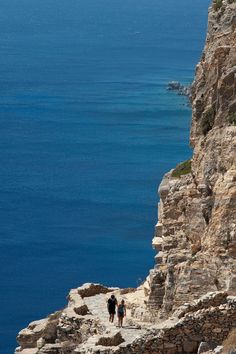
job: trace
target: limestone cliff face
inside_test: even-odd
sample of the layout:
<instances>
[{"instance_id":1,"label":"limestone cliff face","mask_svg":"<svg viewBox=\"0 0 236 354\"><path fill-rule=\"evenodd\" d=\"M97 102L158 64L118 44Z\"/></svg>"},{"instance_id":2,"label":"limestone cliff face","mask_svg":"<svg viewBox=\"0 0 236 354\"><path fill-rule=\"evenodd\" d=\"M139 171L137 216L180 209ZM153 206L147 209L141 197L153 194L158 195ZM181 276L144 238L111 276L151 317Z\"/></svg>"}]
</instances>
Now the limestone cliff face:
<instances>
[{"instance_id":1,"label":"limestone cliff face","mask_svg":"<svg viewBox=\"0 0 236 354\"><path fill-rule=\"evenodd\" d=\"M173 178L173 171L166 174L159 188L160 200L158 211L158 221L153 245L159 251L156 257L156 266L151 272L146 285L149 292L149 308L161 317L166 317L181 304L195 299L209 291L226 290L231 294L236 294L236 142L236 1L223 0L213 4L209 11L209 19L207 39L200 63L197 66L192 92L192 104L193 110L190 142L194 149L190 173Z\"/></svg>"}]
</instances>

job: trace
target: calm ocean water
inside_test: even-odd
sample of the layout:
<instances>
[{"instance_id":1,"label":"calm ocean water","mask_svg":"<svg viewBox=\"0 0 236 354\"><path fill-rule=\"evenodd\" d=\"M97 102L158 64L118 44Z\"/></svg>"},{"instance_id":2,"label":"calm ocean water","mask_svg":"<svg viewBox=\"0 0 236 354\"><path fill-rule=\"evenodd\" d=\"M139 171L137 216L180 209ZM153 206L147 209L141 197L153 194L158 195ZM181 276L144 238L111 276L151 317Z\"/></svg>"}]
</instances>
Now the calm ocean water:
<instances>
[{"instance_id":1,"label":"calm ocean water","mask_svg":"<svg viewBox=\"0 0 236 354\"><path fill-rule=\"evenodd\" d=\"M191 82L204 41L209 0L192 1L188 0L73 0L65 1L47 0L1 0L0 27L1 32L0 45L0 151L1 161L0 184L0 213L1 227L0 250L1 311L0 320L0 354L13 354L16 333L30 321L43 317L64 305L68 290L85 282L91 281L120 286L135 286L144 279L154 262L151 241L156 220L157 188L163 174L178 162L192 155L188 145L191 111L186 105L186 99L166 91L166 83L174 78L184 83Z\"/></svg>"}]
</instances>

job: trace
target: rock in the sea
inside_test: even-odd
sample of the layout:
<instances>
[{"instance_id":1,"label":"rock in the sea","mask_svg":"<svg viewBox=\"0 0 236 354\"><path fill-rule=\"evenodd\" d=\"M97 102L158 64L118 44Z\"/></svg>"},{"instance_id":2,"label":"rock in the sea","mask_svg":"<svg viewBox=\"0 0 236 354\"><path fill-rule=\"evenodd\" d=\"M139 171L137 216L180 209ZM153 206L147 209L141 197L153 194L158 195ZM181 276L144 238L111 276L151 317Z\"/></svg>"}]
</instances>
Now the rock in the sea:
<instances>
[{"instance_id":1,"label":"rock in the sea","mask_svg":"<svg viewBox=\"0 0 236 354\"><path fill-rule=\"evenodd\" d=\"M167 86L167 90L172 91L178 92L177 93L177 94L190 97L191 95L191 87L189 86L185 86L180 83L181 82L175 81L170 81Z\"/></svg>"},{"instance_id":2,"label":"rock in the sea","mask_svg":"<svg viewBox=\"0 0 236 354\"><path fill-rule=\"evenodd\" d=\"M183 86L179 83L181 82L176 81L172 81L168 83L167 89L170 90L178 90Z\"/></svg>"}]
</instances>

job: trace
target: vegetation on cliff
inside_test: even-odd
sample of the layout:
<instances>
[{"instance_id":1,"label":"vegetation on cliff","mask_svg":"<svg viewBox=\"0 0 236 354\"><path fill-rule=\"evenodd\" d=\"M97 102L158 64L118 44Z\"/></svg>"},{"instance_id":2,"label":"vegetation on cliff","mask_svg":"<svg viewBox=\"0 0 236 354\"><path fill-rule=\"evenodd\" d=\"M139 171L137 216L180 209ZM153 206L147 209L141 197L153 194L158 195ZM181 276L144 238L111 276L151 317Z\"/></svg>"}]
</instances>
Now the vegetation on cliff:
<instances>
[{"instance_id":1,"label":"vegetation on cliff","mask_svg":"<svg viewBox=\"0 0 236 354\"><path fill-rule=\"evenodd\" d=\"M216 0L213 6L214 10L217 11L222 7L223 3L223 1L221 0Z\"/></svg>"},{"instance_id":2,"label":"vegetation on cliff","mask_svg":"<svg viewBox=\"0 0 236 354\"><path fill-rule=\"evenodd\" d=\"M213 128L215 116L215 110L213 106L209 107L205 113L204 111L201 122L202 133L205 135Z\"/></svg>"},{"instance_id":3,"label":"vegetation on cliff","mask_svg":"<svg viewBox=\"0 0 236 354\"><path fill-rule=\"evenodd\" d=\"M236 111L235 113L231 113L229 116L229 123L232 125L236 125Z\"/></svg>"},{"instance_id":4,"label":"vegetation on cliff","mask_svg":"<svg viewBox=\"0 0 236 354\"><path fill-rule=\"evenodd\" d=\"M186 160L188 161L185 161L177 165L175 169L174 169L172 173L172 177L177 178L181 177L183 175L189 174L191 171L191 160Z\"/></svg>"}]
</instances>

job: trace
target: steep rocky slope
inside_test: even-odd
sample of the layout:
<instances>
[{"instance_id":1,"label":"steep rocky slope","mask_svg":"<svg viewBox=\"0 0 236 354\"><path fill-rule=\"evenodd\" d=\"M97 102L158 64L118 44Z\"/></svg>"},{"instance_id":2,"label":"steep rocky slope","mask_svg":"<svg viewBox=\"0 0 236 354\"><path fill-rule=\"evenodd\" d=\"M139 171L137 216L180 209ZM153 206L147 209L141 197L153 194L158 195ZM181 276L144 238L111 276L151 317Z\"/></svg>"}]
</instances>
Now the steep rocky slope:
<instances>
[{"instance_id":1,"label":"steep rocky slope","mask_svg":"<svg viewBox=\"0 0 236 354\"><path fill-rule=\"evenodd\" d=\"M219 1L210 8L208 31L206 43L201 60L197 67L195 80L193 84L192 101L193 113L192 117L191 142L194 149L191 166L184 166L182 173L179 165L177 169L166 174L159 188L160 200L158 222L156 226L156 236L153 241L154 246L159 252L156 258L157 265L150 274L149 281L150 290L149 303L152 312L158 310L158 316L166 316L184 302L194 300L208 291L226 290L230 293L236 292L236 138L236 6L235 1Z\"/></svg>"},{"instance_id":2,"label":"steep rocky slope","mask_svg":"<svg viewBox=\"0 0 236 354\"><path fill-rule=\"evenodd\" d=\"M191 143L193 147L193 157L191 161L181 164L165 175L159 188L160 200L158 211L158 219L153 245L157 249L156 265L141 288L124 290L107 288L99 285L88 285L70 291L68 307L43 320L32 323L28 328L21 331L18 337L20 346L16 352L23 354L66 354L77 353L158 354L197 353L200 343L205 341L220 345L232 328L236 326L236 129L236 0L216 0L210 8L207 39L201 60L197 67L192 92L192 103L193 111L191 133ZM119 329L106 320L106 301L112 291L120 298L125 298L128 308L128 317L125 328Z\"/></svg>"},{"instance_id":3,"label":"steep rocky slope","mask_svg":"<svg viewBox=\"0 0 236 354\"><path fill-rule=\"evenodd\" d=\"M196 353L199 344L206 341L215 346L222 343L231 329L236 325L236 297L230 296L225 292L209 293L193 303L186 304L178 308L171 318L158 324L149 323L143 311L138 316L134 316L136 308L145 310L143 306L146 300L146 296L143 287L136 289L128 289L124 290L107 288L96 284L86 284L79 288L71 290L69 297L69 302L66 308L51 315L48 318L30 323L28 327L20 332L17 338L21 346L16 350L16 354L88 354L157 354ZM118 298L124 298L127 305L127 318L123 328L119 328L108 321L106 302L112 292Z\"/></svg>"}]
</instances>

